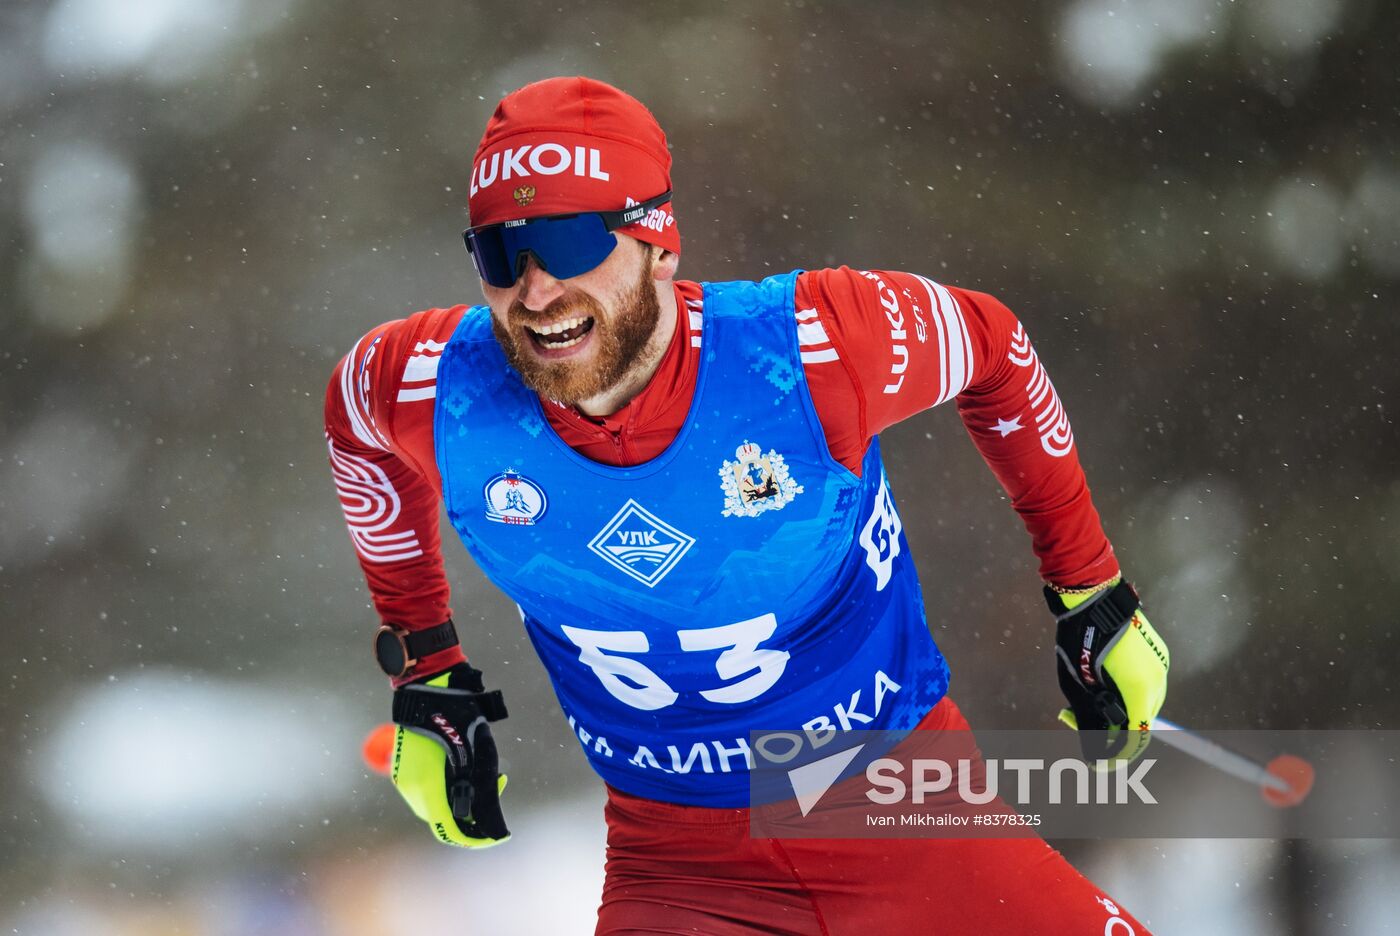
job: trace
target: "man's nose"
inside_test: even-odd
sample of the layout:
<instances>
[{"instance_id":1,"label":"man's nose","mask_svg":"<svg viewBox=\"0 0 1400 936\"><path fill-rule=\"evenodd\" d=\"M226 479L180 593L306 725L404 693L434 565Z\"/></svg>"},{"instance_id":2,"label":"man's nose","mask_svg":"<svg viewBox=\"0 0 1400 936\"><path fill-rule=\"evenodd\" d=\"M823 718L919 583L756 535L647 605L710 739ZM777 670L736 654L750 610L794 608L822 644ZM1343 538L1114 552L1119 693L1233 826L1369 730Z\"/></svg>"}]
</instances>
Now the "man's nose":
<instances>
[{"instance_id":1,"label":"man's nose","mask_svg":"<svg viewBox=\"0 0 1400 936\"><path fill-rule=\"evenodd\" d=\"M564 292L561 282L542 268L533 256L528 256L525 266L518 282L519 292L519 301L530 311L541 311Z\"/></svg>"}]
</instances>

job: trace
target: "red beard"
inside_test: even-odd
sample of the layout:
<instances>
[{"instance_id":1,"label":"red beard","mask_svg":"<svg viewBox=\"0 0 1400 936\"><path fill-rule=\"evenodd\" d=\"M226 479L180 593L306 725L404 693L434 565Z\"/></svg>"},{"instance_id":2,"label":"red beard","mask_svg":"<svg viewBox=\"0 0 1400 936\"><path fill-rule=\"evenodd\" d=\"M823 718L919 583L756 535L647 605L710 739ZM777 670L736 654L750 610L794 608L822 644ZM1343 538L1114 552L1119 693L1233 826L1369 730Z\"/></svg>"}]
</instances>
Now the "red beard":
<instances>
[{"instance_id":1,"label":"red beard","mask_svg":"<svg viewBox=\"0 0 1400 936\"><path fill-rule=\"evenodd\" d=\"M562 295L541 311L531 311L517 300L510 306L506 326L493 315L492 329L511 366L520 374L524 383L543 397L571 406L615 388L644 351L660 320L661 308L651 279L652 257L648 250L636 283L618 297L615 314L607 316L598 300L583 292ZM534 340L525 326L533 323L542 324L575 317L593 318L589 340L595 346L588 361L549 361L534 353Z\"/></svg>"}]
</instances>

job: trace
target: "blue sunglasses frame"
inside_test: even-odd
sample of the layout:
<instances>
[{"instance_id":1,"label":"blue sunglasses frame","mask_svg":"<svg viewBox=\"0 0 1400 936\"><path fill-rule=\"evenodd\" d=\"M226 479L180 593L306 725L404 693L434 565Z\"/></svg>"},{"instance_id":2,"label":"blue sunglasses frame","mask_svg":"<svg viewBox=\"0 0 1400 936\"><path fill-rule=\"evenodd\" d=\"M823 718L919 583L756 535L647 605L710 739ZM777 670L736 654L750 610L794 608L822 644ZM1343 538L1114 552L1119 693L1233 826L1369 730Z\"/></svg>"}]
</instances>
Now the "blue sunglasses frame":
<instances>
[{"instance_id":1,"label":"blue sunglasses frame","mask_svg":"<svg viewBox=\"0 0 1400 936\"><path fill-rule=\"evenodd\" d=\"M651 211L673 200L670 190L627 209L554 215L500 222L463 230L464 243L482 280L497 288L509 288L517 281L529 257L533 256L540 267L557 279L567 279L585 273L601 264L616 246L615 230L640 221Z\"/></svg>"}]
</instances>

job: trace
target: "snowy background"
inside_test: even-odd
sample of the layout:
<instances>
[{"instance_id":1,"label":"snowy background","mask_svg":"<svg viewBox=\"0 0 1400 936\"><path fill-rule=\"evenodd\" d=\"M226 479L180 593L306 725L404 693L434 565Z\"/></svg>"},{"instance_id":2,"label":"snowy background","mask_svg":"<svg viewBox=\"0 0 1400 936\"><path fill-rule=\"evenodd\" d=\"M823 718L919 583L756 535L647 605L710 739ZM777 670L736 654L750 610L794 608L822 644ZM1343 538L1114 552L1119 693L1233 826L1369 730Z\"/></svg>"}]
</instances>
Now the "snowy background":
<instances>
[{"instance_id":1,"label":"snowy background","mask_svg":"<svg viewBox=\"0 0 1400 936\"><path fill-rule=\"evenodd\" d=\"M1400 604L1400 447L1395 430L1400 352L1400 6L1387 0L1076 0L1065 2L570 3L347 0L7 0L0 12L0 528L0 934L226 934L589 933L602 876L601 797L509 607L450 545L458 630L491 684L505 688L513 716L498 732L513 780L506 801L516 840L482 855L439 848L359 755L360 737L388 714L388 693L367 652L374 621L329 480L319 416L330 366L368 326L415 310L479 298L460 239L471 151L499 95L537 77L583 72L624 86L652 107L672 140L685 278L726 279L829 264L904 269L996 294L1023 318L1065 401L1107 531L1174 653L1169 716L1200 728L1400 728L1395 610ZM889 431L886 454L957 699L975 726L1051 727L1059 701L1033 556L1019 523L948 408ZM1400 933L1400 850L1395 842L1121 841L1058 844L1160 934Z\"/></svg>"}]
</instances>

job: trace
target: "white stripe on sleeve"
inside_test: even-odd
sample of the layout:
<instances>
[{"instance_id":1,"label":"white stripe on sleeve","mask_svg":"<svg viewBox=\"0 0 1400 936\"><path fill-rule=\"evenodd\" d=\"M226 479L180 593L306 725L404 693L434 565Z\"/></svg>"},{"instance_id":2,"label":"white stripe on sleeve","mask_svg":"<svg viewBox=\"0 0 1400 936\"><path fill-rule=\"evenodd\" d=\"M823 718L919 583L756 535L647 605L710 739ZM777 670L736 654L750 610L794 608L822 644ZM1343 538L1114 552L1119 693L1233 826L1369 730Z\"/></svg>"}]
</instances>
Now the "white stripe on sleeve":
<instances>
[{"instance_id":1,"label":"white stripe on sleeve","mask_svg":"<svg viewBox=\"0 0 1400 936\"><path fill-rule=\"evenodd\" d=\"M328 438L329 450L335 484L350 534L356 550L364 561L378 563L396 562L421 556L423 552L413 529L394 529L399 520L401 504L398 494L384 471L372 462L342 451Z\"/></svg>"},{"instance_id":2,"label":"white stripe on sleeve","mask_svg":"<svg viewBox=\"0 0 1400 936\"><path fill-rule=\"evenodd\" d=\"M399 390L396 398L397 402L411 402L431 399L435 399L436 389L435 383L428 386L413 388L404 388Z\"/></svg>"},{"instance_id":3,"label":"white stripe on sleeve","mask_svg":"<svg viewBox=\"0 0 1400 936\"><path fill-rule=\"evenodd\" d=\"M363 337L354 347L344 362L341 375L342 401L355 436L362 443L372 448L385 449L385 445L372 430L369 420L367 395L363 394L357 378L361 369L367 362L374 349L373 343L364 363L360 361L360 346L363 342Z\"/></svg>"},{"instance_id":4,"label":"white stripe on sleeve","mask_svg":"<svg viewBox=\"0 0 1400 936\"><path fill-rule=\"evenodd\" d=\"M441 355L433 355L419 354L410 357L405 367L402 377L402 382L409 383L435 380L441 359Z\"/></svg>"},{"instance_id":5,"label":"white stripe on sleeve","mask_svg":"<svg viewBox=\"0 0 1400 936\"><path fill-rule=\"evenodd\" d=\"M799 344L805 346L817 346L829 344L830 340L821 322L816 320L808 323L800 323L797 328Z\"/></svg>"},{"instance_id":6,"label":"white stripe on sleeve","mask_svg":"<svg viewBox=\"0 0 1400 936\"><path fill-rule=\"evenodd\" d=\"M940 340L940 391L937 403L942 403L958 395L972 383L974 375L974 361L970 338L961 308L956 299L945 287L922 276L916 275L927 291L930 301L930 311L938 329Z\"/></svg>"}]
</instances>

